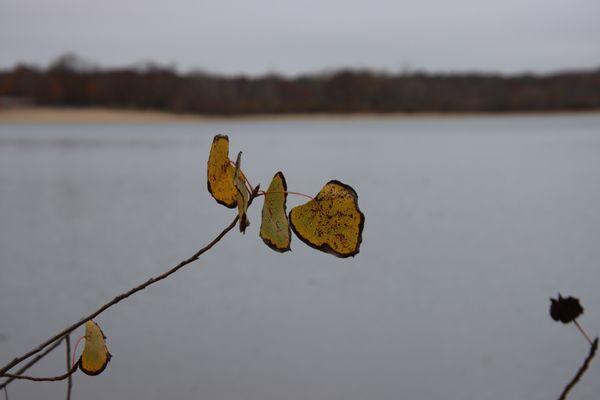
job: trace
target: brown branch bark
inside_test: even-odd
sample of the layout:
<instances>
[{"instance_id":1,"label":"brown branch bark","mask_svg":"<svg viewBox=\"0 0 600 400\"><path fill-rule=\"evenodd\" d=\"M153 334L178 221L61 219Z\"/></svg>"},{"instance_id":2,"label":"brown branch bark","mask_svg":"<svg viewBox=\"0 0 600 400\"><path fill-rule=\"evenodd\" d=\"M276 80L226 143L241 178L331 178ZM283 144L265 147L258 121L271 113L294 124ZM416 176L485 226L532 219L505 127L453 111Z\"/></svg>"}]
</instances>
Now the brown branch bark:
<instances>
[{"instance_id":1,"label":"brown branch bark","mask_svg":"<svg viewBox=\"0 0 600 400\"><path fill-rule=\"evenodd\" d=\"M18 370L14 375L21 375L30 368L47 355L53 350L61 344L61 340L58 340L55 342L42 353L34 358L28 363ZM0 385L0 389L5 389L7 385L11 383L15 378L9 378Z\"/></svg>"},{"instance_id":2,"label":"brown branch bark","mask_svg":"<svg viewBox=\"0 0 600 400\"><path fill-rule=\"evenodd\" d=\"M577 384L587 369L597 350L599 338L597 337L593 342L591 346L589 354L582 365L577 372L575 376L567 385L564 389L559 398L559 400L565 400L567 395L572 388Z\"/></svg>"},{"instance_id":3,"label":"brown branch bark","mask_svg":"<svg viewBox=\"0 0 600 400\"><path fill-rule=\"evenodd\" d=\"M66 335L65 337L66 353L66 367L67 371L70 371L72 367L71 364L71 354L70 335ZM66 399L69 400L71 399L72 382L72 378L70 374L68 377L67 388L67 394Z\"/></svg>"},{"instance_id":4,"label":"brown branch bark","mask_svg":"<svg viewBox=\"0 0 600 400\"><path fill-rule=\"evenodd\" d=\"M239 217L237 215L232 222L213 240L190 257L184 260L166 272L156 277L151 278L139 285L126 292L119 295L109 302L105 304L95 311L79 320L26 353L21 356L15 358L0 369L0 376L4 376L17 379L28 379L26 378L18 378L19 375L7 374L7 371L28 358L40 352L46 347L54 342L58 341L71 332L81 326L87 321L92 319L116 304L151 285L168 277L187 265L195 261L204 253L210 249L216 244L231 230L235 227ZM9 382L8 381L3 384L2 388ZM63 379L69 376L65 374Z\"/></svg>"},{"instance_id":5,"label":"brown branch bark","mask_svg":"<svg viewBox=\"0 0 600 400\"><path fill-rule=\"evenodd\" d=\"M78 364L72 366L70 370L65 373L64 374L52 377L35 377L22 375L18 375L6 373L4 376L20 380L26 380L40 382L47 382L60 381L69 378L72 374L76 372L78 368Z\"/></svg>"}]
</instances>

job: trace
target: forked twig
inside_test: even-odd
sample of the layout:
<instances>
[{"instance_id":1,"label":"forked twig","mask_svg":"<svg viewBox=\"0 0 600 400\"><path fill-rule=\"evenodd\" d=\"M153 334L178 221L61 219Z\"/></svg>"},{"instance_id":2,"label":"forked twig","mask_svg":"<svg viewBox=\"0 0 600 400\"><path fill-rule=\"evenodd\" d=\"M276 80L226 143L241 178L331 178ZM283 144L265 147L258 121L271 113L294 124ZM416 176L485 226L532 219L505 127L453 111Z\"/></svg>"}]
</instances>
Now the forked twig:
<instances>
[{"instance_id":1,"label":"forked twig","mask_svg":"<svg viewBox=\"0 0 600 400\"><path fill-rule=\"evenodd\" d=\"M53 350L61 344L61 340L58 340L55 342L42 353L37 356L17 371L15 375L21 375L30 368L47 355ZM6 386L12 382L15 378L9 378L0 385L0 389L6 389Z\"/></svg>"},{"instance_id":2,"label":"forked twig","mask_svg":"<svg viewBox=\"0 0 600 400\"><path fill-rule=\"evenodd\" d=\"M235 227L239 218L237 214L233 221L218 235L208 244L199 250L192 256L184 260L166 272L156 277L151 278L139 285L126 292L119 295L109 302L105 304L95 311L76 322L23 355L15 358L0 369L0 376L17 379L28 379L23 377L19 378L20 374L7 374L7 371L28 358L40 352L49 345L60 340L66 335L86 323L85 322L94 318L109 308L132 295L159 281L163 280L187 265L195 261L204 253L210 249L216 244L230 231ZM9 381L2 383L3 388ZM36 359L43 358L44 354ZM65 374L63 379L69 376ZM61 379L52 379L56 381ZM29 379L32 380L40 380L38 379Z\"/></svg>"},{"instance_id":3,"label":"forked twig","mask_svg":"<svg viewBox=\"0 0 600 400\"><path fill-rule=\"evenodd\" d=\"M77 371L78 367L77 365L73 365L70 370L65 373L61 375L50 377L37 377L5 373L4 376L6 376L14 379L25 380L40 382L47 382L60 381L68 378Z\"/></svg>"}]
</instances>

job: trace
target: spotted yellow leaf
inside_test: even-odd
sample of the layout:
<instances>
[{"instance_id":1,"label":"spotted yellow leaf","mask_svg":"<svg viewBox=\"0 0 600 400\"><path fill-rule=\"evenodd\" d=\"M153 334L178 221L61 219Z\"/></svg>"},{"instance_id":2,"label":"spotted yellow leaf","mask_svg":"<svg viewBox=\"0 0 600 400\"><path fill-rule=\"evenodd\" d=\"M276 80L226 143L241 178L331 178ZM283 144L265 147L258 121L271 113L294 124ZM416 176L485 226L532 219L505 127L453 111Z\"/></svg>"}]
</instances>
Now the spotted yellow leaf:
<instances>
[{"instance_id":1,"label":"spotted yellow leaf","mask_svg":"<svg viewBox=\"0 0 600 400\"><path fill-rule=\"evenodd\" d=\"M229 140L227 135L216 135L213 140L208 161L207 178L208 190L218 203L230 208L234 208L237 203L237 191L233 181L235 168L231 164L229 157Z\"/></svg>"},{"instance_id":2,"label":"spotted yellow leaf","mask_svg":"<svg viewBox=\"0 0 600 400\"><path fill-rule=\"evenodd\" d=\"M260 236L263 240L265 244L274 250L282 253L290 250L291 232L286 210L287 186L285 178L282 172L277 172L273 178L265 195L262 211L262 219L260 231Z\"/></svg>"},{"instance_id":3,"label":"spotted yellow leaf","mask_svg":"<svg viewBox=\"0 0 600 400\"><path fill-rule=\"evenodd\" d=\"M90 320L85 323L85 344L83 352L79 360L79 367L86 375L97 375L103 372L111 358L111 354L109 352L105 342L105 337L99 326L94 321Z\"/></svg>"},{"instance_id":4,"label":"spotted yellow leaf","mask_svg":"<svg viewBox=\"0 0 600 400\"><path fill-rule=\"evenodd\" d=\"M250 225L249 221L247 217L247 209L249 204L250 198L250 191L246 185L245 180L241 172L241 152L239 152L237 158L234 171L234 175L233 180L235 188L237 193L236 197L236 201L238 209L239 221L239 228L242 233L245 233L246 228Z\"/></svg>"},{"instance_id":5,"label":"spotted yellow leaf","mask_svg":"<svg viewBox=\"0 0 600 400\"><path fill-rule=\"evenodd\" d=\"M292 209L289 214L292 229L299 238L311 247L343 258L353 256L358 253L362 239L362 232L364 225L364 215L358 207L358 197L353 188L336 180L332 180L325 185L313 200Z\"/></svg>"}]
</instances>

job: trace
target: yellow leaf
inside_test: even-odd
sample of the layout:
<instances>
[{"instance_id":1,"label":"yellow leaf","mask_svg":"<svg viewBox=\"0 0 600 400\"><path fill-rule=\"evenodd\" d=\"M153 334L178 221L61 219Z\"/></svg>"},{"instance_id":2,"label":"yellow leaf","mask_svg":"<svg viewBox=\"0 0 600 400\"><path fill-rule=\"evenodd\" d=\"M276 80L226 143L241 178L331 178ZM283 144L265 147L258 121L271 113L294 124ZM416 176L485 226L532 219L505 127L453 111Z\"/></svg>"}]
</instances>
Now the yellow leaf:
<instances>
[{"instance_id":1,"label":"yellow leaf","mask_svg":"<svg viewBox=\"0 0 600 400\"><path fill-rule=\"evenodd\" d=\"M239 228L242 233L245 233L245 229L250 225L249 221L247 217L247 210L249 203L250 197L250 193L246 185L245 180L241 171L241 152L239 152L237 157L233 180L237 193L236 197L236 201L238 209L239 221Z\"/></svg>"},{"instance_id":2,"label":"yellow leaf","mask_svg":"<svg viewBox=\"0 0 600 400\"><path fill-rule=\"evenodd\" d=\"M85 323L85 344L83 352L79 360L79 367L86 375L98 375L103 371L110 360L111 356L105 343L105 337L99 326L94 321L90 320Z\"/></svg>"},{"instance_id":3,"label":"yellow leaf","mask_svg":"<svg viewBox=\"0 0 600 400\"><path fill-rule=\"evenodd\" d=\"M313 200L294 208L290 212L290 218L291 228L299 238L311 247L343 258L356 255L359 251L362 238L362 232L364 225L364 215L358 207L357 195L353 188L333 179L325 185Z\"/></svg>"},{"instance_id":4,"label":"yellow leaf","mask_svg":"<svg viewBox=\"0 0 600 400\"><path fill-rule=\"evenodd\" d=\"M208 161L208 169L207 178L208 190L218 203L230 208L234 208L237 203L237 191L234 182L234 173L235 169L231 164L229 157L229 140L227 135L216 135L213 140Z\"/></svg>"},{"instance_id":5,"label":"yellow leaf","mask_svg":"<svg viewBox=\"0 0 600 400\"><path fill-rule=\"evenodd\" d=\"M264 198L264 202L262 210L262 219L260 231L260 236L263 240L265 244L274 250L282 253L290 250L291 234L290 226L286 212L287 186L285 178L282 172L277 172L273 178Z\"/></svg>"}]
</instances>

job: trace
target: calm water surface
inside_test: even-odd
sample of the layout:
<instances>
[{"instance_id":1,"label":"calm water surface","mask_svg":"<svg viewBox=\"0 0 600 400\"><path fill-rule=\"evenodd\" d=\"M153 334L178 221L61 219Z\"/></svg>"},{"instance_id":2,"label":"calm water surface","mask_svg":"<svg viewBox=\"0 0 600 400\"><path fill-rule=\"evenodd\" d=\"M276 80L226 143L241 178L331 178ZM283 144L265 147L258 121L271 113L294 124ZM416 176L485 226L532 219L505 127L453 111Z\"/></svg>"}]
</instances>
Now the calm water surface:
<instances>
[{"instance_id":1,"label":"calm water surface","mask_svg":"<svg viewBox=\"0 0 600 400\"><path fill-rule=\"evenodd\" d=\"M548 317L549 298L559 292L578 295L587 309L580 322L593 334L600 334L600 115L575 116L479 118L247 121L145 125L0 125L0 359L3 364L121 292L167 269L212 239L233 218L234 212L215 203L206 190L205 166L213 134L229 133L233 152L244 150L245 170L252 183L267 186L274 172L283 169L290 189L314 195L332 177L354 186L366 218L363 246L356 259L343 260L315 251L294 238L291 253L278 254L266 247L258 237L260 201L250 211L251 224L245 236L235 231L192 267L126 301L98 318L114 356L106 371L98 377L75 376L75 399L208 399L212 400L401 399L555 399L589 350L575 327L558 325ZM9 386L10 399L64 399L65 383L16 383ZM600 360L596 361L573 395L575 399L597 399L600 392ZM64 370L63 351L31 370L35 375L58 374ZM288 198L288 205L301 204L303 198Z\"/></svg>"}]
</instances>

